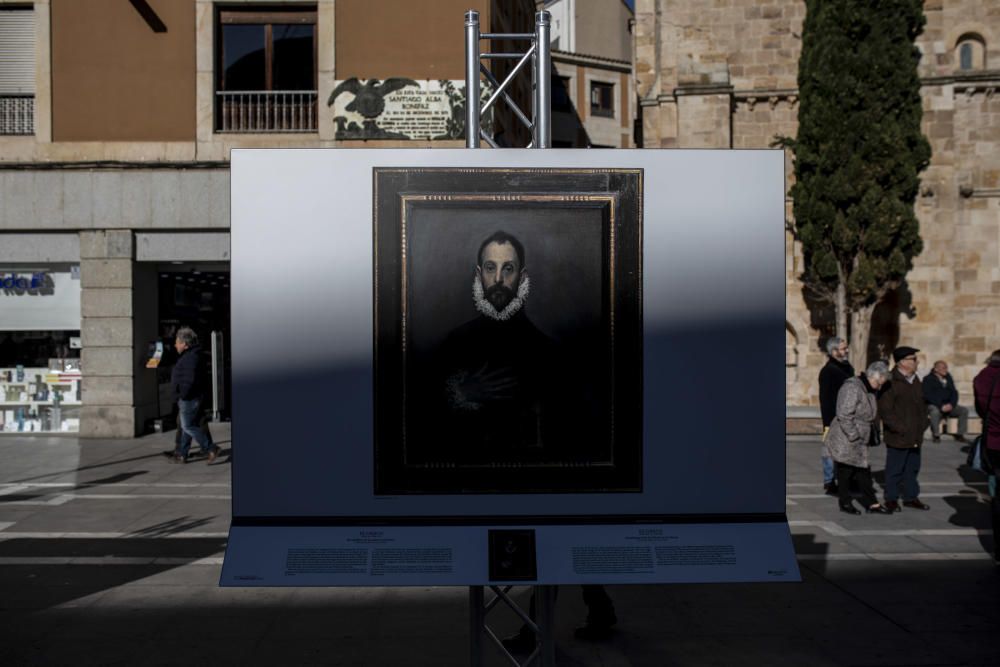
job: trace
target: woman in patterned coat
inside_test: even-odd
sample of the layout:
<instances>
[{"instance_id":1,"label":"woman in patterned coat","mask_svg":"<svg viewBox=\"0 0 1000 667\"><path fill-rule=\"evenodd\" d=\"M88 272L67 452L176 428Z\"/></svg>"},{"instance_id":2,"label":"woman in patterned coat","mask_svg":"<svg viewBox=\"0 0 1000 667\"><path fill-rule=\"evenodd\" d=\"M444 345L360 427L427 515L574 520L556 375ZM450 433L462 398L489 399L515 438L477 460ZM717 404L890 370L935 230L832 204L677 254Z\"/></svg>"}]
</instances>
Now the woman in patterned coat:
<instances>
[{"instance_id":1,"label":"woman in patterned coat","mask_svg":"<svg viewBox=\"0 0 1000 667\"><path fill-rule=\"evenodd\" d=\"M867 513L890 514L888 510L878 503L873 487L869 464L868 449L874 444L878 444L879 434L876 426L877 410L876 392L888 380L889 372L886 363L880 361L870 364L864 373L846 380L839 390L837 397L836 415L832 421L826 443L831 455L838 465L837 472L840 510L849 514L862 514L853 506L850 491L852 479L856 480L861 496L861 501Z\"/></svg>"}]
</instances>

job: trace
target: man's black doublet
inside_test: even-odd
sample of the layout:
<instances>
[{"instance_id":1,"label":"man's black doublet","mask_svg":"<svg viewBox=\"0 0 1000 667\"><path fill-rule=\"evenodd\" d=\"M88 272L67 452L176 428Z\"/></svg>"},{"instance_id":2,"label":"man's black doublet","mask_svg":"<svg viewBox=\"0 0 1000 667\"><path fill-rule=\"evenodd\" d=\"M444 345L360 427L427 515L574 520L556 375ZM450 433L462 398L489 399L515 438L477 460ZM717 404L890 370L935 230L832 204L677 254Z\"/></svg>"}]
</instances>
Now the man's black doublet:
<instances>
[{"instance_id":1,"label":"man's black doublet","mask_svg":"<svg viewBox=\"0 0 1000 667\"><path fill-rule=\"evenodd\" d=\"M552 340L538 329L521 310L505 322L481 316L456 328L446 338L435 357L435 369L425 375L434 385L426 398L431 400L426 414L435 415L436 449L443 459L463 463L480 463L539 460L550 433L549 422L554 410L555 350Z\"/></svg>"}]
</instances>

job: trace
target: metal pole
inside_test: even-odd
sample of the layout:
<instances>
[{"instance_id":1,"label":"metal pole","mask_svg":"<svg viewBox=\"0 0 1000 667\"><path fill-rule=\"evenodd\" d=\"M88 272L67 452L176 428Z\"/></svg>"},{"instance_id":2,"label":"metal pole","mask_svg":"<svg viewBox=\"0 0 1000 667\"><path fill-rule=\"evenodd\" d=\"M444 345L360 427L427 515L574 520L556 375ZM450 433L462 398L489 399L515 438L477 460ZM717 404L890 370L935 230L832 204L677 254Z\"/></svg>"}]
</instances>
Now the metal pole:
<instances>
[{"instance_id":1,"label":"metal pole","mask_svg":"<svg viewBox=\"0 0 1000 667\"><path fill-rule=\"evenodd\" d=\"M536 13L535 36L536 55L535 62L536 67L535 80L535 110L533 148L551 148L551 73L550 38L551 16L549 12L544 10Z\"/></svg>"},{"instance_id":2,"label":"metal pole","mask_svg":"<svg viewBox=\"0 0 1000 667\"><path fill-rule=\"evenodd\" d=\"M555 667L555 644L553 634L555 599L555 586L549 585L535 586L537 617L537 622L539 634L540 663L542 667Z\"/></svg>"},{"instance_id":3,"label":"metal pole","mask_svg":"<svg viewBox=\"0 0 1000 667\"><path fill-rule=\"evenodd\" d=\"M213 420L217 422L221 420L219 393L221 362L221 352L219 342L221 336L221 332L212 331L211 334L211 370L212 392Z\"/></svg>"},{"instance_id":4,"label":"metal pole","mask_svg":"<svg viewBox=\"0 0 1000 667\"><path fill-rule=\"evenodd\" d=\"M469 631L470 635L470 666L475 667L480 667L482 663L482 649L485 620L484 597L484 586L469 586L469 595L470 623Z\"/></svg>"},{"instance_id":5,"label":"metal pole","mask_svg":"<svg viewBox=\"0 0 1000 667\"><path fill-rule=\"evenodd\" d=\"M480 83L479 79L480 61L480 53L479 49L480 31L479 12L475 10L468 10L465 15L466 67L466 148L480 148Z\"/></svg>"}]
</instances>

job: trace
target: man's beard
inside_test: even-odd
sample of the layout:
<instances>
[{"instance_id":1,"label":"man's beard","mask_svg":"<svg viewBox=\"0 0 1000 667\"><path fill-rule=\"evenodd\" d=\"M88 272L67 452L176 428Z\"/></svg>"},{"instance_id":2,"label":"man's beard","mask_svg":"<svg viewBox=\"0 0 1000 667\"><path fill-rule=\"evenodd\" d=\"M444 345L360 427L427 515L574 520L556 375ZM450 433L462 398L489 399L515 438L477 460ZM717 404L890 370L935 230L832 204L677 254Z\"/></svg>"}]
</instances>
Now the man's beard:
<instances>
[{"instance_id":1,"label":"man's beard","mask_svg":"<svg viewBox=\"0 0 1000 667\"><path fill-rule=\"evenodd\" d=\"M515 296L513 290L499 283L484 291L480 277L478 275L474 277L473 290L473 298L477 310L487 317L499 321L506 321L522 308L530 291L530 281L528 276L524 275L521 279Z\"/></svg>"},{"instance_id":2,"label":"man's beard","mask_svg":"<svg viewBox=\"0 0 1000 667\"><path fill-rule=\"evenodd\" d=\"M501 312L516 296L514 290L501 283L496 283L485 290L485 297L494 307L497 311Z\"/></svg>"}]
</instances>

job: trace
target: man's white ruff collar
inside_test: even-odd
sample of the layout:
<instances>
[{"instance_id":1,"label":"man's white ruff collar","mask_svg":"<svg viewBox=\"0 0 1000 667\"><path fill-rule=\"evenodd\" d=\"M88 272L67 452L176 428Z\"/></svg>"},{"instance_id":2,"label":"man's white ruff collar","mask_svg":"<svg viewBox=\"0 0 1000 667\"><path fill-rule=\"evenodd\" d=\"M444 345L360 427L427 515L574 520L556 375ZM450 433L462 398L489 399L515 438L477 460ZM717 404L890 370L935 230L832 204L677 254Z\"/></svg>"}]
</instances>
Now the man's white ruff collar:
<instances>
[{"instance_id":1,"label":"man's white ruff collar","mask_svg":"<svg viewBox=\"0 0 1000 667\"><path fill-rule=\"evenodd\" d=\"M476 309L487 317L499 321L506 321L521 309L529 293L530 287L530 278L526 274L520 282L517 292L517 296L511 300L503 310L498 312L495 308L485 297L480 277L477 274L474 278L473 289L473 296Z\"/></svg>"}]
</instances>

